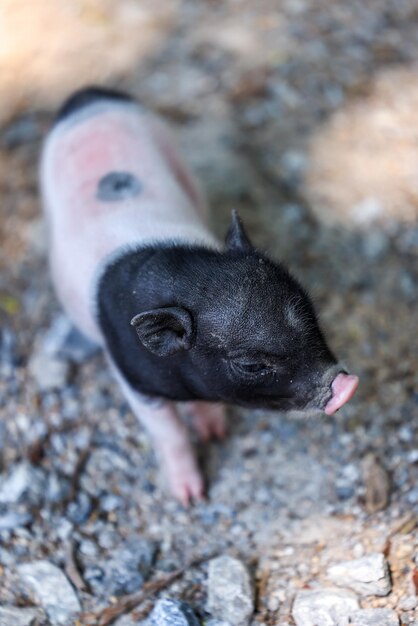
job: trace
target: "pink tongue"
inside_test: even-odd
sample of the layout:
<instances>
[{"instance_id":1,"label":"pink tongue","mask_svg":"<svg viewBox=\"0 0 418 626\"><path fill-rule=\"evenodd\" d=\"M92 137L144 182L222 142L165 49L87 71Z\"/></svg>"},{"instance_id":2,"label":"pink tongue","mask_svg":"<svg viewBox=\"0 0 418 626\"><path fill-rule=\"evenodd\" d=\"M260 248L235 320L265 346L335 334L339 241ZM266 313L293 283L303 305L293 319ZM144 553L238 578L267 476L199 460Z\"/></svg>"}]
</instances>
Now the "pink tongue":
<instances>
[{"instance_id":1,"label":"pink tongue","mask_svg":"<svg viewBox=\"0 0 418 626\"><path fill-rule=\"evenodd\" d=\"M324 410L327 415L332 415L347 402L352 398L359 384L359 380L357 376L340 373L335 378L331 386L333 395L327 404Z\"/></svg>"}]
</instances>

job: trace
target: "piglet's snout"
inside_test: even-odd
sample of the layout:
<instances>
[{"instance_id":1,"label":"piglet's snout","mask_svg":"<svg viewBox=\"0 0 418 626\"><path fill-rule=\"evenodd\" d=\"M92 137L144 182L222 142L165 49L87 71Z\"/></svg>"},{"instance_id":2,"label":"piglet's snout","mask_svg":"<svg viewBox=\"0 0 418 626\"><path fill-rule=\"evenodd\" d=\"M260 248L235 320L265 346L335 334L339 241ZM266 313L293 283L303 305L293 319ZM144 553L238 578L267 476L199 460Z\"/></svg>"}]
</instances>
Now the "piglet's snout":
<instances>
[{"instance_id":1,"label":"piglet's snout","mask_svg":"<svg viewBox=\"0 0 418 626\"><path fill-rule=\"evenodd\" d=\"M332 396L326 405L324 410L327 415L332 415L352 398L355 393L359 383L359 379L357 376L344 373L339 373L335 378L331 384Z\"/></svg>"}]
</instances>

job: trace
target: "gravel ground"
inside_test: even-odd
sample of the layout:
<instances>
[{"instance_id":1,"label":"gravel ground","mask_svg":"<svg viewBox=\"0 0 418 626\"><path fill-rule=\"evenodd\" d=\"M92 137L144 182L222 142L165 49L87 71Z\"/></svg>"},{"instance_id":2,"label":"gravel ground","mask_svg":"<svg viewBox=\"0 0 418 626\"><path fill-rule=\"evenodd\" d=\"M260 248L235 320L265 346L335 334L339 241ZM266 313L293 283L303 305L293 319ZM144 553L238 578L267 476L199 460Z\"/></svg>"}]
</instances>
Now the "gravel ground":
<instances>
[{"instance_id":1,"label":"gravel ground","mask_svg":"<svg viewBox=\"0 0 418 626\"><path fill-rule=\"evenodd\" d=\"M36 70L24 63L18 91L9 93L0 143L0 624L99 624L98 612L120 605L122 598L143 588L150 596L127 607L119 626L138 624L161 596L186 602L193 615L179 603L159 603L152 614L152 624L218 624L288 625L417 624L418 554L418 382L418 223L416 70L418 62L418 12L414 0L329 1L319 0L208 1L199 3L185 0L173 3L168 19L159 21L161 8L147 3L147 20L161 36L142 58L133 43L124 56L123 39L108 28L96 46L118 46L118 62L100 74L95 58L77 75L78 54L71 75L58 85L53 63L42 66L48 80L36 82ZM278 413L230 408L230 435L225 442L198 448L208 481L208 501L186 510L165 495L149 440L129 411L100 354L70 327L49 286L44 228L37 191L37 161L42 138L52 118L51 104L79 83L99 79L130 90L176 126L186 159L195 169L210 199L214 230L224 233L231 208L238 208L256 244L286 262L313 295L332 348L362 380L359 392L335 419L297 421ZM231 580L254 608L253 615L231 616L217 585L229 589ZM248 568L251 582L238 585L230 560L207 564L216 555L237 557ZM78 2L90 9L76 18L87 22L82 45L89 41L88 27L96 28L94 2ZM104 17L118 3L104 2ZM143 582L163 580L164 590ZM25 75L32 87L22 96ZM9 84L0 82L0 97Z\"/></svg>"}]
</instances>

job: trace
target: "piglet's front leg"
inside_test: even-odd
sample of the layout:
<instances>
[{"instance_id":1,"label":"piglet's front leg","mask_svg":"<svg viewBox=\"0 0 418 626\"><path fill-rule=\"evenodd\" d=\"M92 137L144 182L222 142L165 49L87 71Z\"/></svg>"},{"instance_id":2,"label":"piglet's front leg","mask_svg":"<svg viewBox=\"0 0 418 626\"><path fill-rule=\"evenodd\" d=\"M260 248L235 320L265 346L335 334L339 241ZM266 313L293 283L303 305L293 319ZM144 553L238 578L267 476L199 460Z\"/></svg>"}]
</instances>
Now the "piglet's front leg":
<instances>
[{"instance_id":1,"label":"piglet's front leg","mask_svg":"<svg viewBox=\"0 0 418 626\"><path fill-rule=\"evenodd\" d=\"M124 393L133 411L151 436L157 454L160 460L172 494L186 507L192 499L201 501L204 497L204 482L191 445L187 429L178 415L173 403L164 401L149 402L140 394L135 391L119 374L117 377Z\"/></svg>"},{"instance_id":2,"label":"piglet's front leg","mask_svg":"<svg viewBox=\"0 0 418 626\"><path fill-rule=\"evenodd\" d=\"M223 404L205 402L203 401L192 401L187 403L187 411L191 418L193 427L202 441L206 442L212 439L223 439L226 435L226 423L225 408Z\"/></svg>"}]
</instances>

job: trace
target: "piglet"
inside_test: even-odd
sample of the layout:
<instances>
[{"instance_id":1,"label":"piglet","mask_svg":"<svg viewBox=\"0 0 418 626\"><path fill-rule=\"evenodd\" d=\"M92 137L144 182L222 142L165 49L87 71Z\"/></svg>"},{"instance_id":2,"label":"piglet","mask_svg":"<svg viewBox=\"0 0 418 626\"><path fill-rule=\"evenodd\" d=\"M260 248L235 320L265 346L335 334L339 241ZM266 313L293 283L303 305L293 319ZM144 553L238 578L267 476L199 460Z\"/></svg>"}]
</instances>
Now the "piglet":
<instances>
[{"instance_id":1,"label":"piglet","mask_svg":"<svg viewBox=\"0 0 418 626\"><path fill-rule=\"evenodd\" d=\"M184 504L204 496L204 484L185 428L175 404L186 401L195 426L203 438L221 437L225 434L224 403L289 411L324 412L330 416L352 397L358 385L358 377L345 373L326 344L309 297L284 267L253 247L235 211L223 246L207 227L203 196L180 158L167 127L123 93L89 87L74 94L62 108L44 144L41 166L41 186L50 239L50 263L54 287L65 310L82 332L102 346L129 405L151 435L174 495Z\"/></svg>"}]
</instances>

